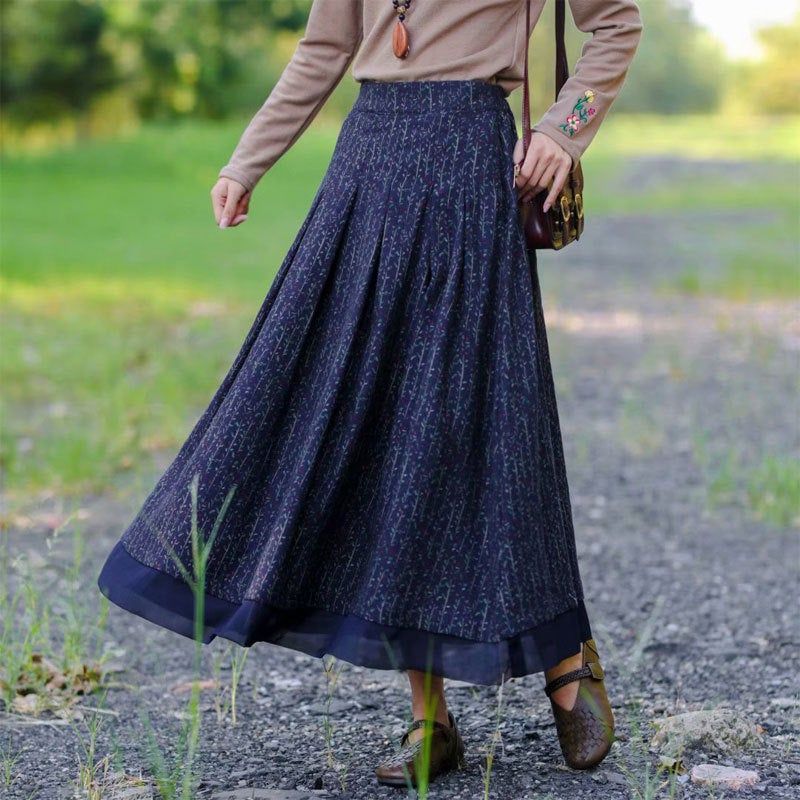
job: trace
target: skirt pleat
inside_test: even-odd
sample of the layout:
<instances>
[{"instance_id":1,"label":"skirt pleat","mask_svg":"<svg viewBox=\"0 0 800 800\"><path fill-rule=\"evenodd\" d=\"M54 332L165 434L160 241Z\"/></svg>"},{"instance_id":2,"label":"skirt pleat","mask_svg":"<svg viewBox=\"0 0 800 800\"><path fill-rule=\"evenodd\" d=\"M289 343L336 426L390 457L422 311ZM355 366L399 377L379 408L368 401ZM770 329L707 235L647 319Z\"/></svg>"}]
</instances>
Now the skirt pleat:
<instances>
[{"instance_id":1,"label":"skirt pleat","mask_svg":"<svg viewBox=\"0 0 800 800\"><path fill-rule=\"evenodd\" d=\"M422 670L485 685L542 670L575 653L590 633L578 570L567 481L534 252L526 249L517 214L512 160L517 128L501 87L480 81L460 81L366 82L344 122L327 172L230 369L190 434L112 551L98 580L103 593L123 608L183 635L192 636L195 610L184 570L192 571L190 483L198 481L197 522L203 538L219 523L206 568L203 640L220 636L247 646L263 641L374 668Z\"/></svg>"}]
</instances>

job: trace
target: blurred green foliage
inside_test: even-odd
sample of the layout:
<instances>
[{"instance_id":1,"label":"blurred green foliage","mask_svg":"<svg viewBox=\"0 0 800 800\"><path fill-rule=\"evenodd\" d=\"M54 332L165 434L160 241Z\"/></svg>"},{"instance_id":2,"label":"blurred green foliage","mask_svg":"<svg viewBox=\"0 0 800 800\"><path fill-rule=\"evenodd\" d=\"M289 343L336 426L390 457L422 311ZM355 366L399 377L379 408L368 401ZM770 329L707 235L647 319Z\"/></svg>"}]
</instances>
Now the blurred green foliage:
<instances>
[{"instance_id":1,"label":"blurred green foliage","mask_svg":"<svg viewBox=\"0 0 800 800\"><path fill-rule=\"evenodd\" d=\"M119 79L115 58L102 41L108 24L108 13L102 5L71 0L47 3L18 0L5 0L0 6L0 92L4 114L11 113L19 120L26 121L86 110L94 96L115 87Z\"/></svg>"},{"instance_id":2,"label":"blurred green foliage","mask_svg":"<svg viewBox=\"0 0 800 800\"><path fill-rule=\"evenodd\" d=\"M722 47L694 22L689 4L684 0L638 0L643 22L643 34L635 61L615 109L630 111L656 113L681 113L712 112L717 109L727 87L730 66L726 61Z\"/></svg>"},{"instance_id":3,"label":"blurred green foliage","mask_svg":"<svg viewBox=\"0 0 800 800\"><path fill-rule=\"evenodd\" d=\"M690 8L684 0L638 0L643 23L643 32L633 67L629 72L624 88L615 104L615 110L642 113L691 113L716 111L724 96L732 66L726 62L722 49L693 19ZM531 84L535 113L542 114L553 99L554 27L553 4L548 2L532 36ZM573 26L568 26L568 47L571 63L575 64L581 53L582 44L590 37Z\"/></svg>"},{"instance_id":4,"label":"blurred green foliage","mask_svg":"<svg viewBox=\"0 0 800 800\"><path fill-rule=\"evenodd\" d=\"M791 25L774 25L759 30L759 39L765 55L763 60L757 64L749 65L746 71L746 95L752 97L757 110L770 113L795 113L800 105L800 59L796 56L800 50L800 10L796 15Z\"/></svg>"},{"instance_id":5,"label":"blurred green foliage","mask_svg":"<svg viewBox=\"0 0 800 800\"><path fill-rule=\"evenodd\" d=\"M303 28L312 0L90 0L4 0L0 8L0 98L5 119L20 124L46 121L87 111L92 102L113 91L126 97L140 119L187 117L219 118L251 106L256 98L266 94L289 55L273 52L282 32L291 31L293 36Z\"/></svg>"},{"instance_id":6,"label":"blurred green foliage","mask_svg":"<svg viewBox=\"0 0 800 800\"><path fill-rule=\"evenodd\" d=\"M312 0L22 0L4 0L0 6L0 98L5 129L22 130L67 119L80 120L103 118L102 130L121 128L126 120L194 118L215 119L252 114L269 93L302 34ZM792 26L776 26L761 31L766 57L760 66L729 64L718 45L694 21L686 0L639 0L645 29L637 57L617 106L618 110L654 113L714 112L733 89L752 97L751 107L771 112L793 111L798 105L799 67L794 55L800 45L800 16ZM543 112L553 98L553 6L548 2L532 40L532 82L535 114ZM342 113L348 108L355 86L348 77L329 103L332 111ZM588 35L569 27L569 47L574 64ZM85 125L87 131L97 130L99 125Z\"/></svg>"}]
</instances>

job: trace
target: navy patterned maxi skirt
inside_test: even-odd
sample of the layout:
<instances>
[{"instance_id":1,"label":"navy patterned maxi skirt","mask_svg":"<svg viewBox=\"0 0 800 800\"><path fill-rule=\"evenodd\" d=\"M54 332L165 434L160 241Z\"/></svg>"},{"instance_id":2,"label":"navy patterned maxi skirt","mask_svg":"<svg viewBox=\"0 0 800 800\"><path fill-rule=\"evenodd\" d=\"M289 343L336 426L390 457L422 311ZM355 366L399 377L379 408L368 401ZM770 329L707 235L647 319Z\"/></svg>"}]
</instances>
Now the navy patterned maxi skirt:
<instances>
[{"instance_id":1,"label":"navy patterned maxi skirt","mask_svg":"<svg viewBox=\"0 0 800 800\"><path fill-rule=\"evenodd\" d=\"M492 684L545 669L577 651L590 634L577 562L569 496L534 253L527 251L517 214L512 155L518 132L502 87L478 80L392 82L364 81L338 137L331 163L235 360L195 427L110 554L99 578L99 587L115 604L178 633L193 636L194 600L184 570L192 573L191 523L194 504L199 534L208 542L218 520L206 565L203 641L219 636L244 645L267 642L372 668L424 670L478 684ZM196 505L189 494L193 478L198 484Z\"/></svg>"}]
</instances>

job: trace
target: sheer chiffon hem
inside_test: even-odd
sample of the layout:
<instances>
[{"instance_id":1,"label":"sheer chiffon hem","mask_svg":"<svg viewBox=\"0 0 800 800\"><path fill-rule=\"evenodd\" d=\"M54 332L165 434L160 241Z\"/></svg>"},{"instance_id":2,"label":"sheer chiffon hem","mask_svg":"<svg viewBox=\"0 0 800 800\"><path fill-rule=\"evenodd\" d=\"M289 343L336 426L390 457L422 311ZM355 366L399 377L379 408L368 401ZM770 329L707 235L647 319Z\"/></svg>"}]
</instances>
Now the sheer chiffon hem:
<instances>
[{"instance_id":1,"label":"sheer chiffon hem","mask_svg":"<svg viewBox=\"0 0 800 800\"><path fill-rule=\"evenodd\" d=\"M587 613L582 599L572 608L543 623L498 641L478 641L420 629L381 624L352 614L340 614L316 608L283 608L250 600L236 604L205 593L202 639L207 644L218 636L248 648L259 641L277 645L320 658L326 654L355 665L382 670L429 670L434 674L474 684L497 685L510 679L546 670L580 650L581 643L592 636ZM119 542L109 556L98 579L99 588L108 599L129 612L186 637L194 638L194 597L187 583L135 560Z\"/></svg>"}]
</instances>

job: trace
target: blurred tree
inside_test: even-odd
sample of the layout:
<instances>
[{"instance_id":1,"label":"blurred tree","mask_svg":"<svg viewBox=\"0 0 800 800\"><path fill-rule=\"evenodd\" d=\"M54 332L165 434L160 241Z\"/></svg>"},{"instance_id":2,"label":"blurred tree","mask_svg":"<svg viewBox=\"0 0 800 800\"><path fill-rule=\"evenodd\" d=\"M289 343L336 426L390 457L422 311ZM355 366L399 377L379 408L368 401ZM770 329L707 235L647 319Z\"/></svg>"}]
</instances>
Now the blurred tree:
<instances>
[{"instance_id":1,"label":"blurred tree","mask_svg":"<svg viewBox=\"0 0 800 800\"><path fill-rule=\"evenodd\" d=\"M776 25L763 28L758 32L758 38L762 47L763 57L758 62L747 67L746 81L751 108L768 113L796 113L800 103L800 60L796 57L800 47L800 11L790 24Z\"/></svg>"},{"instance_id":2,"label":"blurred tree","mask_svg":"<svg viewBox=\"0 0 800 800\"><path fill-rule=\"evenodd\" d=\"M694 19L687 0L638 0L643 22L643 33L637 54L624 88L614 108L619 111L662 113L710 112L717 110L730 76L729 67L722 49Z\"/></svg>"},{"instance_id":3,"label":"blurred tree","mask_svg":"<svg viewBox=\"0 0 800 800\"><path fill-rule=\"evenodd\" d=\"M106 8L97 0L61 0L57 2L32 2L28 0L3 0L0 4L0 99L4 112L21 122L53 118L86 110L94 97L118 84L118 74L112 57L103 44L103 34L107 21Z\"/></svg>"},{"instance_id":4,"label":"blurred tree","mask_svg":"<svg viewBox=\"0 0 800 800\"><path fill-rule=\"evenodd\" d=\"M253 104L246 87L267 71L265 63L269 44L277 31L304 27L311 0L276 0L266 3L261 0L105 0L112 22L112 37L117 47L128 84L136 99L140 113L144 118L187 116L221 117L240 107Z\"/></svg>"},{"instance_id":5,"label":"blurred tree","mask_svg":"<svg viewBox=\"0 0 800 800\"><path fill-rule=\"evenodd\" d=\"M226 11L230 16L239 15L246 21L261 17L268 26L274 29L297 31L304 28L310 11L312 0L272 0L266 3L262 0L216 0L226 7Z\"/></svg>"},{"instance_id":6,"label":"blurred tree","mask_svg":"<svg viewBox=\"0 0 800 800\"><path fill-rule=\"evenodd\" d=\"M614 106L615 110L658 113L715 111L725 88L728 67L721 49L694 20L686 0L638 0L643 20L644 30L637 54L625 85ZM546 3L543 14L533 33L531 44L531 83L533 112L536 117L545 111L553 100L554 30L553 3ZM572 25L567 26L567 45L572 68L580 56L582 44L591 36L581 33Z\"/></svg>"},{"instance_id":7,"label":"blurred tree","mask_svg":"<svg viewBox=\"0 0 800 800\"><path fill-rule=\"evenodd\" d=\"M98 96L114 88L131 95L142 118L193 116L220 117L238 109L251 108L258 98L262 99L283 60L270 60L270 44L281 31L293 31L297 36L304 27L312 0L80 0L2 0L0 7L0 99L5 119L24 124L84 113Z\"/></svg>"},{"instance_id":8,"label":"blurred tree","mask_svg":"<svg viewBox=\"0 0 800 800\"><path fill-rule=\"evenodd\" d=\"M552 103L554 98L555 49L554 2L546 2L541 16L537 23L530 40L529 63L529 76L531 95L532 120L536 120ZM566 40L571 72L579 56L582 44L588 37L573 26L567 10L567 19ZM511 101L514 112L519 116L521 105L521 90L514 93L515 99Z\"/></svg>"},{"instance_id":9,"label":"blurred tree","mask_svg":"<svg viewBox=\"0 0 800 800\"><path fill-rule=\"evenodd\" d=\"M313 0L9 0L0 0L0 98L4 119L24 124L84 113L98 97L112 91L126 98L142 118L218 117L254 112L269 92L303 30ZM718 108L720 97L733 84L731 69L719 48L693 19L687 0L639 0L645 27L637 58L615 107L619 110L653 112L712 112ZM739 67L737 88L753 90L752 104L767 111L795 110L798 102L799 73L795 53L800 45L800 14L794 26L765 28L761 35L766 57L760 68ZM534 119L546 109L553 99L553 4L548 2L533 36L531 71ZM332 112L346 110L354 90L348 78L331 103ZM587 36L568 25L568 46L573 66ZM516 94L512 106L519 111Z\"/></svg>"}]
</instances>

